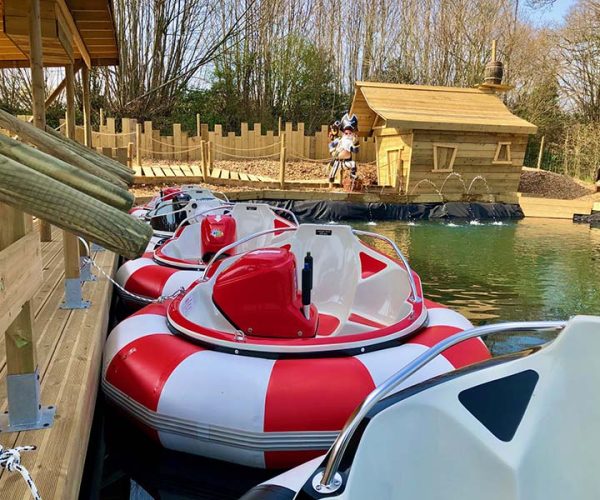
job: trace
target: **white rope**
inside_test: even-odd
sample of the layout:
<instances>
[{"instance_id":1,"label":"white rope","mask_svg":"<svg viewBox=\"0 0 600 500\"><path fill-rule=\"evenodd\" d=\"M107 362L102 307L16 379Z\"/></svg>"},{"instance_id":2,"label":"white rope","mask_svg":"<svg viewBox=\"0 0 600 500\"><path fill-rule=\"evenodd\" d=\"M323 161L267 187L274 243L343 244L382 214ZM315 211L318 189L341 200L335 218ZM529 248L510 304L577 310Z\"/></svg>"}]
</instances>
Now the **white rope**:
<instances>
[{"instance_id":1,"label":"white rope","mask_svg":"<svg viewBox=\"0 0 600 500\"><path fill-rule=\"evenodd\" d=\"M281 142L277 142L272 144L264 146L252 148L243 148L229 147L221 144L215 143L211 143L216 150L228 150L249 151L253 151L271 148L273 147L280 146Z\"/></svg>"},{"instance_id":2,"label":"white rope","mask_svg":"<svg viewBox=\"0 0 600 500\"><path fill-rule=\"evenodd\" d=\"M150 299L147 297L135 294L127 290L117 282L98 265L92 257L88 243L83 238L79 237L79 239L86 248L88 255L81 258L86 264L89 263L95 268L107 279L115 286L125 294L139 301L147 304L156 303L162 303L168 300L176 297L186 291L183 286L170 295L162 295L156 299Z\"/></svg>"},{"instance_id":3,"label":"white rope","mask_svg":"<svg viewBox=\"0 0 600 500\"><path fill-rule=\"evenodd\" d=\"M164 152L150 150L140 147L139 146L139 151L154 154L159 154L166 155L164 154L172 155L181 154L197 150L201 148L201 146L197 146L188 149L176 151L162 151Z\"/></svg>"},{"instance_id":4,"label":"white rope","mask_svg":"<svg viewBox=\"0 0 600 500\"><path fill-rule=\"evenodd\" d=\"M225 152L226 151L218 151L218 154L233 158L248 159L246 160L262 159L266 158L279 157L281 152L277 152L269 155L263 155L251 157L241 155L237 155Z\"/></svg>"},{"instance_id":5,"label":"white rope","mask_svg":"<svg viewBox=\"0 0 600 500\"><path fill-rule=\"evenodd\" d=\"M20 452L36 450L36 446L18 446L14 448L5 448L0 444L0 466L10 472L16 471L20 473L23 478L26 482L30 490L32 497L36 500L41 500L41 497L37 488L29 472L25 466L21 465L20 461L21 459Z\"/></svg>"}]
</instances>

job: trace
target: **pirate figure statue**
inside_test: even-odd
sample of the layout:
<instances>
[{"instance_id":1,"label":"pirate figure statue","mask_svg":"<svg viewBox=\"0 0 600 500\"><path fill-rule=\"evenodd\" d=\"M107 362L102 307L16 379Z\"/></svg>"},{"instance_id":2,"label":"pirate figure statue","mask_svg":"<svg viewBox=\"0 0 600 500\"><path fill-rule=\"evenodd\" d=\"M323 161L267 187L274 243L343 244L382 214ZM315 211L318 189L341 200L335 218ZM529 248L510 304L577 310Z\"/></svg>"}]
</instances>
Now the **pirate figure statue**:
<instances>
[{"instance_id":1,"label":"pirate figure statue","mask_svg":"<svg viewBox=\"0 0 600 500\"><path fill-rule=\"evenodd\" d=\"M359 152L359 145L358 138L356 134L358 129L358 121L356 115L349 116L347 112L340 121L340 128L343 135L339 138L334 138L329 144L329 150L332 156L331 169L329 176L330 187L333 183L337 172L341 168L350 170L350 176L353 184L357 177L357 170L355 161L352 158L353 153Z\"/></svg>"}]
</instances>

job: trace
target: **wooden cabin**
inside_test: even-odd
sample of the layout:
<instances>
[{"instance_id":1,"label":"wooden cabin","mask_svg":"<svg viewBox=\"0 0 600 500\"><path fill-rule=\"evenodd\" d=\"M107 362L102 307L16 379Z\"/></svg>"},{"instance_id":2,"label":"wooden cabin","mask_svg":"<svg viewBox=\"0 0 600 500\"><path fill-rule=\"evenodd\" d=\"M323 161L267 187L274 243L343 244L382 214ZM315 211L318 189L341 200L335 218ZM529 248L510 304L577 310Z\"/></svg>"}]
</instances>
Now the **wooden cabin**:
<instances>
[{"instance_id":1,"label":"wooden cabin","mask_svg":"<svg viewBox=\"0 0 600 500\"><path fill-rule=\"evenodd\" d=\"M448 177L453 172L460 174L467 186L478 176L484 177L492 194L515 193L517 189L529 135L537 132L536 126L512 114L493 90L486 88L460 88L366 82L357 82L351 110L359 119L359 136L375 136L378 179L381 186L392 186L399 192L410 194L431 194L436 191L430 183L421 181L427 178L440 189L447 178L443 191L443 196L465 194L465 189L457 175ZM487 193L484 182L475 182L470 193Z\"/></svg>"}]
</instances>

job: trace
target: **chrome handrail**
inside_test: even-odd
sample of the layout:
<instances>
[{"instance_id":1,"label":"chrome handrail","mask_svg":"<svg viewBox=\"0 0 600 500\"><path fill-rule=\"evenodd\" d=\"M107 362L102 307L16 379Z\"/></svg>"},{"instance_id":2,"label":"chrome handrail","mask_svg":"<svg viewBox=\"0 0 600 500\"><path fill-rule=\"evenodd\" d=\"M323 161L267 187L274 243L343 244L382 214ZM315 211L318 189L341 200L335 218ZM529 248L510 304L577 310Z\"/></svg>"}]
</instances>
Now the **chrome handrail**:
<instances>
[{"instance_id":1,"label":"chrome handrail","mask_svg":"<svg viewBox=\"0 0 600 500\"><path fill-rule=\"evenodd\" d=\"M187 211L188 206L189 202L184 206L185 207L169 212L160 214L156 213L149 217L147 213L143 218L147 221L157 218L165 216L172 215L183 212Z\"/></svg>"},{"instance_id":2,"label":"chrome handrail","mask_svg":"<svg viewBox=\"0 0 600 500\"><path fill-rule=\"evenodd\" d=\"M294 212L288 209L281 207L274 206L268 205L270 209L274 211L278 211L286 213L291 216L295 225L298 226L300 225L298 220Z\"/></svg>"},{"instance_id":3,"label":"chrome handrail","mask_svg":"<svg viewBox=\"0 0 600 500\"><path fill-rule=\"evenodd\" d=\"M257 237L277 232L285 232L298 229L298 226L290 226L292 227L276 228L272 228L265 230L257 232L242 238L218 250L211 258L208 263L207 263L201 278L204 281L209 268L217 259L227 251L232 249L239 245L247 242Z\"/></svg>"},{"instance_id":4,"label":"chrome handrail","mask_svg":"<svg viewBox=\"0 0 600 500\"><path fill-rule=\"evenodd\" d=\"M182 221L177 228L176 231L183 225L187 222L205 214L209 212L221 209L229 209L235 206L234 204L225 204L218 207L213 207L209 209L203 211L187 218ZM274 207L267 205L271 210L276 211L280 211L291 215L296 226L299 226L299 223L294 213L287 209L278 207Z\"/></svg>"},{"instance_id":5,"label":"chrome handrail","mask_svg":"<svg viewBox=\"0 0 600 500\"><path fill-rule=\"evenodd\" d=\"M387 379L368 395L361 405L353 412L335 441L330 450L325 470L313 477L313 484L316 491L330 493L340 488L343 482L341 475L337 473L344 454L354 434L362 421L373 407L409 377L446 350L461 342L478 337L501 333L512 333L543 330L558 331L565 327L567 321L540 321L538 322L515 322L487 325L466 330L449 337L435 345L409 363L399 371Z\"/></svg>"},{"instance_id":6,"label":"chrome handrail","mask_svg":"<svg viewBox=\"0 0 600 500\"><path fill-rule=\"evenodd\" d=\"M223 192L214 191L214 192L211 191L213 195L214 195L218 194L223 196L225 202L229 204L230 202L230 201L226 194ZM215 197L216 199L216 196Z\"/></svg>"},{"instance_id":7,"label":"chrome handrail","mask_svg":"<svg viewBox=\"0 0 600 500\"><path fill-rule=\"evenodd\" d=\"M177 212L169 212L158 214L157 211L164 207L168 207L170 201L172 206L176 203L178 205L184 205L184 209L188 206L190 202L189 200L172 202L172 200L168 200L164 201L159 201L157 205L149 210L143 217L147 220L157 217L170 215ZM181 209L176 210L181 212Z\"/></svg>"},{"instance_id":8,"label":"chrome handrail","mask_svg":"<svg viewBox=\"0 0 600 500\"><path fill-rule=\"evenodd\" d=\"M394 241L387 237L380 234L366 231L353 229L352 232L356 235L367 236L387 242L393 249L396 253L398 257L402 262L407 272L413 298L413 301L417 303L421 302L422 298L418 295L417 288L411 268L408 261Z\"/></svg>"},{"instance_id":9,"label":"chrome handrail","mask_svg":"<svg viewBox=\"0 0 600 500\"><path fill-rule=\"evenodd\" d=\"M186 223L198 217L200 217L210 212L224 209L225 210L230 209L235 205L231 204L224 204L222 205L203 210L202 212L197 213L182 220L174 232L175 233Z\"/></svg>"}]
</instances>

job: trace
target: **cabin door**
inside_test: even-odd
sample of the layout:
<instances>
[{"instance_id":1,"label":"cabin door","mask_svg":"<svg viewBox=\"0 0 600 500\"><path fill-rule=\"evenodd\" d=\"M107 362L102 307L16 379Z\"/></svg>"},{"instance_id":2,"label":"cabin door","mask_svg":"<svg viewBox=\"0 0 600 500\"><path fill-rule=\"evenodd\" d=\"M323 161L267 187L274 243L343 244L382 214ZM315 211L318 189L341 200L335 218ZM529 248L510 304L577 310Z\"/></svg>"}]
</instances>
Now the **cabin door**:
<instances>
[{"instance_id":1,"label":"cabin door","mask_svg":"<svg viewBox=\"0 0 600 500\"><path fill-rule=\"evenodd\" d=\"M387 150L387 161L388 177L391 186L392 186L399 192L404 191L406 186L406 180L404 170L404 163L401 157L402 148L398 148L396 149L391 149Z\"/></svg>"}]
</instances>

